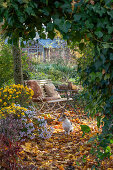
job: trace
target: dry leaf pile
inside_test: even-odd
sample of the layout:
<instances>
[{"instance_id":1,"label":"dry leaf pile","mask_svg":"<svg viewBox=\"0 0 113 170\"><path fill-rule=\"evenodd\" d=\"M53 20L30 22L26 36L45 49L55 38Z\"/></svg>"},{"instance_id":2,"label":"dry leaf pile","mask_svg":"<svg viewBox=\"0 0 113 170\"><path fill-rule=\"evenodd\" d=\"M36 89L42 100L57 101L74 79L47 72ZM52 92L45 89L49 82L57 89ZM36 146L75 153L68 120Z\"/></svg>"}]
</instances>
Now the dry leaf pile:
<instances>
[{"instance_id":1,"label":"dry leaf pile","mask_svg":"<svg viewBox=\"0 0 113 170\"><path fill-rule=\"evenodd\" d=\"M23 164L27 166L30 165L34 167L30 169L49 170L75 170L73 169L82 170L90 170L93 165L97 165L97 163L95 159L95 156L90 153L91 152L91 148L95 149L94 143L95 141L93 143L89 143L88 140L92 137L101 132L101 127L99 130L98 128L95 120L89 119L85 116L82 115L84 115L84 111L78 108L77 112L71 111L66 112L69 118L72 122L74 126L74 132L69 135L65 135L61 123L57 121L58 116L59 118L59 113L54 114L52 113L49 114L49 119L47 115L45 115L45 120L46 118L48 122L48 126L51 126L55 129L51 138L46 140L38 139L32 141L28 141L22 144L23 151L21 153L21 159L23 160ZM112 170L113 168L113 156L110 156L110 160L106 159L102 162L100 169L107 170ZM82 138L82 133L80 125L87 125L91 128L91 132L83 137ZM82 116L79 120L78 116Z\"/></svg>"}]
</instances>

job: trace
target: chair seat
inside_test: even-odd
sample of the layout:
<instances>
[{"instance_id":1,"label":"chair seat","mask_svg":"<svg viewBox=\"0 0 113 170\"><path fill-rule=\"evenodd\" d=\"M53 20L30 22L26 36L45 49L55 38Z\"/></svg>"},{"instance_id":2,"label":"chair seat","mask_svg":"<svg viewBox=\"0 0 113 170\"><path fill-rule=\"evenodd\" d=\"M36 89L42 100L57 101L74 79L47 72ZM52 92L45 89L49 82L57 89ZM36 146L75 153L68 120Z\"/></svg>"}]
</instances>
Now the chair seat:
<instances>
[{"instance_id":1,"label":"chair seat","mask_svg":"<svg viewBox=\"0 0 113 170\"><path fill-rule=\"evenodd\" d=\"M59 99L47 101L48 103L61 102L66 101L70 101L74 99L70 98L67 100L67 98L62 98L60 99Z\"/></svg>"}]
</instances>

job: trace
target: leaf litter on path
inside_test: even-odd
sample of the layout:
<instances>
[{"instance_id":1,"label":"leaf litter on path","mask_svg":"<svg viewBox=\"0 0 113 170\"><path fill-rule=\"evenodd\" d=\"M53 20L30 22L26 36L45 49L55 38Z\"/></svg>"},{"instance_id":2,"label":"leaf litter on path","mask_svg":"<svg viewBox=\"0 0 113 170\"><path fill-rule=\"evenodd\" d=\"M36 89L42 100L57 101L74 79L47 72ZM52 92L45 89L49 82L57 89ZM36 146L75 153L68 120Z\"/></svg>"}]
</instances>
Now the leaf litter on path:
<instances>
[{"instance_id":1,"label":"leaf litter on path","mask_svg":"<svg viewBox=\"0 0 113 170\"><path fill-rule=\"evenodd\" d=\"M95 156L90 153L91 147L94 147L92 143L88 143L89 139L97 134L101 132L101 128L99 129L98 129L96 121L88 118L87 119L86 115L84 119L81 115L82 118L80 120L74 111L67 111L66 113L69 118L72 122L74 126L74 132L73 132L69 135L65 135L61 123L57 121L58 116L59 117L58 113L54 114L53 113L49 115L49 118L47 117L44 118L53 120L49 122L49 126L51 126L55 129L51 138L45 140L41 139L38 139L26 142L22 144L23 150L21 154L21 158L24 160L24 164L28 165L32 164L37 167L39 167L36 169L43 170L63 170L71 168L69 167L79 170L91 170L92 165L97 165L95 158ZM113 168L113 156L111 156L109 160L105 159L102 163L100 169L107 170L107 169L112 170ZM85 134L84 138L81 129L80 125L87 125L91 128L91 132ZM83 114L83 109L82 112L79 111L78 114Z\"/></svg>"}]
</instances>

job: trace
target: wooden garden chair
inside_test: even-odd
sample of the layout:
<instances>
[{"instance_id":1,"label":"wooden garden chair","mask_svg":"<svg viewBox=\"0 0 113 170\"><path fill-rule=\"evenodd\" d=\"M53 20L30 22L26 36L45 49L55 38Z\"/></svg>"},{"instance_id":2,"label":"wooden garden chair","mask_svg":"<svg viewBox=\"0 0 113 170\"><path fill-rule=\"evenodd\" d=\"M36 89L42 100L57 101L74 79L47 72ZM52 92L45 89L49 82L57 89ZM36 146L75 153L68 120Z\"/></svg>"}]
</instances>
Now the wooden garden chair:
<instances>
[{"instance_id":1,"label":"wooden garden chair","mask_svg":"<svg viewBox=\"0 0 113 170\"><path fill-rule=\"evenodd\" d=\"M32 98L33 104L35 107L38 113L40 113L57 112L59 110L65 111L66 107L70 100L71 102L73 99L66 96L67 97L61 97L61 96L56 88L50 79L45 79L47 80L27 80L25 81L25 85L26 85L34 91L34 94Z\"/></svg>"}]
</instances>

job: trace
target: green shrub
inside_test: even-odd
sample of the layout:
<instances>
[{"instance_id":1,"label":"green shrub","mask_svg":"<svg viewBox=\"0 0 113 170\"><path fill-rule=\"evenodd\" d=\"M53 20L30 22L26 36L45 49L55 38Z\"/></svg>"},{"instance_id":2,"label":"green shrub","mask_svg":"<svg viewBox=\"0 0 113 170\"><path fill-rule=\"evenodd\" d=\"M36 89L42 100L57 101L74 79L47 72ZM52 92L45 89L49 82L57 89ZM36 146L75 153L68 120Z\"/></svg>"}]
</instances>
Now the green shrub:
<instances>
[{"instance_id":1,"label":"green shrub","mask_svg":"<svg viewBox=\"0 0 113 170\"><path fill-rule=\"evenodd\" d=\"M8 84L13 82L13 58L11 48L11 46L4 43L3 40L0 39L0 86L1 88L4 84Z\"/></svg>"},{"instance_id":2,"label":"green shrub","mask_svg":"<svg viewBox=\"0 0 113 170\"><path fill-rule=\"evenodd\" d=\"M62 63L63 62L59 63L61 62L57 62L55 63L50 64L48 63L44 64L44 63L37 65L36 68L35 67L37 73L34 73L35 76L33 78L35 77L37 79L50 79L55 82L60 82L58 81L62 82L65 81L63 82L69 81L73 78L75 81L73 82L78 84L79 80L79 79L78 75L77 77L76 66L72 67L73 66L68 66Z\"/></svg>"}]
</instances>

